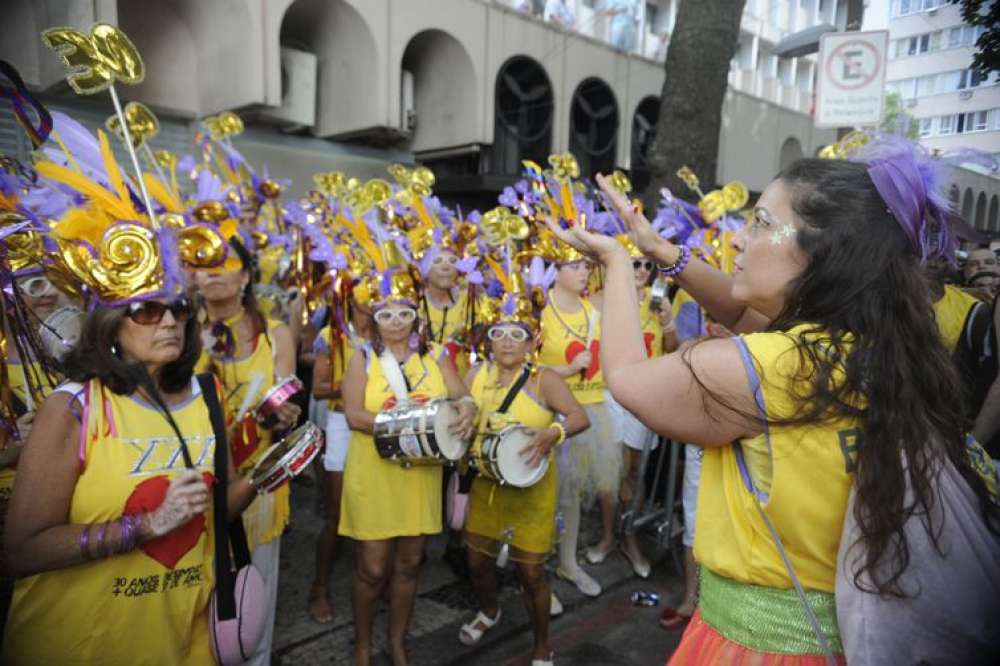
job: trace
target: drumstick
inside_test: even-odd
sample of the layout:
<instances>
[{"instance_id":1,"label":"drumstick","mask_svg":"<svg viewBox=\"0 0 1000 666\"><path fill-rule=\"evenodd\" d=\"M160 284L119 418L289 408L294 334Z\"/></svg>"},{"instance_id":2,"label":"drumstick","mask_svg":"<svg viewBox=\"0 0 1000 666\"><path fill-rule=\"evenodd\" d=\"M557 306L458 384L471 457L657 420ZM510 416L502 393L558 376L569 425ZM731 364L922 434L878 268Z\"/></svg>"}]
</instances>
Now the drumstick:
<instances>
[{"instance_id":1,"label":"drumstick","mask_svg":"<svg viewBox=\"0 0 1000 666\"><path fill-rule=\"evenodd\" d=\"M237 413L238 419L242 419L250 407L251 402L254 400L260 387L264 380L264 374L259 372L252 375L249 386L244 396L243 400Z\"/></svg>"}]
</instances>

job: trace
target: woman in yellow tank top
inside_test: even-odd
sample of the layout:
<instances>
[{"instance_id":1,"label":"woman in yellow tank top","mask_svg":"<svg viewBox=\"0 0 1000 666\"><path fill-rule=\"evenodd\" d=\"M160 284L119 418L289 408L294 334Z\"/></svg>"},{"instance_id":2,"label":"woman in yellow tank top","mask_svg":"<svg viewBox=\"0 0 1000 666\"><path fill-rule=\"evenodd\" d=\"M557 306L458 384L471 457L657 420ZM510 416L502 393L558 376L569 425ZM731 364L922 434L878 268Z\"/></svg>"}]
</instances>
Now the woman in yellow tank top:
<instances>
[{"instance_id":1,"label":"woman in yellow tank top","mask_svg":"<svg viewBox=\"0 0 1000 666\"><path fill-rule=\"evenodd\" d=\"M562 515L564 529L559 542L559 564L556 575L573 583L587 596L599 596L601 586L578 565L577 556L581 502L597 495L611 500L602 499L602 529L605 534L612 532L621 468L621 448L616 446L604 400L604 379L600 364L601 322L598 310L584 297L590 276L590 263L577 256L563 257L571 261L558 262L554 285L549 293L549 302L542 312L539 363L564 378L576 398L587 412L591 427L568 440L557 458L559 469L559 510Z\"/></svg>"},{"instance_id":2,"label":"woman in yellow tank top","mask_svg":"<svg viewBox=\"0 0 1000 666\"><path fill-rule=\"evenodd\" d=\"M208 318L202 329L204 347L198 370L212 372L222 385L229 443L236 468L241 474L249 471L274 441L274 433L286 430L296 423L301 409L289 401L280 407L273 430L265 427L253 418L252 411L274 384L295 373L295 344L286 325L274 320L266 320L257 308L253 292L252 260L241 243L234 239L229 244L240 260L240 268L223 267L195 271L195 281ZM259 569L265 581L266 631L249 663L263 665L269 664L277 599L280 557L280 539L289 518L290 483L273 492L259 495L242 516L254 565Z\"/></svg>"},{"instance_id":3,"label":"woman in yellow tank top","mask_svg":"<svg viewBox=\"0 0 1000 666\"><path fill-rule=\"evenodd\" d=\"M475 644L499 619L495 570L497 558L503 548L508 547L524 589L524 601L534 632L533 666L552 665L552 652L547 641L551 593L543 565L553 545L558 483L556 465L550 464L540 481L526 488L501 485L482 474L473 480L465 529L471 577L480 605L476 618L462 627L459 638L466 645ZM473 452L486 434L495 432L508 424L518 424L533 430L533 439L521 454L529 465L536 466L544 459L551 459L553 448L565 439L586 429L589 425L586 413L562 379L550 369L531 367L539 320L532 313L530 295L511 296L510 315L497 317L487 333L490 361L471 370L466 380L479 411L478 443L473 446ZM529 373L504 415L497 411L525 372Z\"/></svg>"},{"instance_id":4,"label":"woman in yellow tank top","mask_svg":"<svg viewBox=\"0 0 1000 666\"><path fill-rule=\"evenodd\" d=\"M375 448L372 431L375 416L402 398L421 402L444 397L461 400L455 433L466 440L474 430L475 405L450 363L440 359L440 347L432 350L417 332L417 290L408 273L399 270L377 279L383 284L392 281L392 290L374 302L375 336L372 346L352 356L344 380L344 410L352 434L345 469L339 533L357 541L353 596L355 635L354 656L356 665L369 663L372 626L380 594L389 585L389 650L394 663L407 663L405 640L415 599L418 575L427 535L441 532L441 466L404 467L381 458ZM382 368L383 362L399 366L408 395L398 396Z\"/></svg>"},{"instance_id":5,"label":"woman in yellow tank top","mask_svg":"<svg viewBox=\"0 0 1000 666\"><path fill-rule=\"evenodd\" d=\"M659 434L705 446L694 548L702 573L699 607L670 662L677 664L758 663L806 664L845 663L847 653L859 656L858 663L872 663L872 639L910 664L928 655L999 646L976 625L939 609L933 629L954 637L943 644L925 632L841 635L841 622L856 625L856 618L837 616L833 593L858 575L880 593L904 593L898 577L928 564L900 558L899 539L922 534L928 557L938 559L937 577L953 575L942 554L967 544L933 542L926 528L907 525L907 492L919 502L940 502L940 490L928 467L904 471L903 460L935 460L959 472L994 537L993 558L997 551L1000 510L989 492L989 472L972 463L986 456L965 442L957 376L933 319L930 293L919 260L948 251L949 245L927 246L929 218L947 224L943 210L913 183L926 184L912 153L903 150L866 162L807 159L794 163L766 188L756 205L752 222L735 235L736 270L729 280L657 235L642 215L601 176L597 180L643 248L671 276L685 275L684 288L711 295L707 284L728 285L730 299L772 322L768 332L700 342L687 350L655 359L645 358L628 255L614 240L575 228L565 232L552 224L553 232L596 256L607 269L603 317L623 324L605 331L603 358L610 388L618 400ZM852 486L862 559L840 561L841 535ZM986 614L998 603L983 596L986 578L961 601ZM746 317L731 305L730 327ZM919 216L906 202L921 201Z\"/></svg>"},{"instance_id":6,"label":"woman in yellow tank top","mask_svg":"<svg viewBox=\"0 0 1000 666\"><path fill-rule=\"evenodd\" d=\"M14 573L19 577L3 643L4 664L201 665L215 663L209 644L207 610L214 583L213 561L214 533L209 485L213 475L214 436L207 409L191 376L200 351L197 324L188 301L147 300L127 306L99 308L87 316L79 348L69 354L64 365L71 381L44 402L21 458L7 526L7 546ZM254 490L246 480L231 476L228 509L235 515L253 499ZM159 393L184 437L194 469L185 469L180 442L149 390ZM136 368L152 377L151 389L137 380Z\"/></svg>"}]
</instances>

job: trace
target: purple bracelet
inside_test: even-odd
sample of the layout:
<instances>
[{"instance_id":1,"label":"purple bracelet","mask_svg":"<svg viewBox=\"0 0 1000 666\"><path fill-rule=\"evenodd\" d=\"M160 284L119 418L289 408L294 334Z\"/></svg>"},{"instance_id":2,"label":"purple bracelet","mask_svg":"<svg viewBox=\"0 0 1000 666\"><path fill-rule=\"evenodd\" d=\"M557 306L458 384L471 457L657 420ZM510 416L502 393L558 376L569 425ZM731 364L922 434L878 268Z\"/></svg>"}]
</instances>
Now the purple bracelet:
<instances>
[{"instance_id":1,"label":"purple bracelet","mask_svg":"<svg viewBox=\"0 0 1000 666\"><path fill-rule=\"evenodd\" d=\"M107 554L104 550L104 542L109 522L106 522L102 524L97 536L97 540L95 546L96 553L98 557L106 557Z\"/></svg>"},{"instance_id":2,"label":"purple bracelet","mask_svg":"<svg viewBox=\"0 0 1000 666\"><path fill-rule=\"evenodd\" d=\"M660 275L671 278L677 276L685 269L691 257L691 250L684 244L679 247L679 255L677 260L671 265L659 267L658 271Z\"/></svg>"},{"instance_id":3,"label":"purple bracelet","mask_svg":"<svg viewBox=\"0 0 1000 666\"><path fill-rule=\"evenodd\" d=\"M91 558L88 550L91 525L87 524L84 528L79 537L79 544L82 557L84 561L88 561Z\"/></svg>"},{"instance_id":4,"label":"purple bracelet","mask_svg":"<svg viewBox=\"0 0 1000 666\"><path fill-rule=\"evenodd\" d=\"M142 519L141 515L123 515L120 521L120 543L116 553L123 554L130 552L135 549L137 541L138 533Z\"/></svg>"}]
</instances>

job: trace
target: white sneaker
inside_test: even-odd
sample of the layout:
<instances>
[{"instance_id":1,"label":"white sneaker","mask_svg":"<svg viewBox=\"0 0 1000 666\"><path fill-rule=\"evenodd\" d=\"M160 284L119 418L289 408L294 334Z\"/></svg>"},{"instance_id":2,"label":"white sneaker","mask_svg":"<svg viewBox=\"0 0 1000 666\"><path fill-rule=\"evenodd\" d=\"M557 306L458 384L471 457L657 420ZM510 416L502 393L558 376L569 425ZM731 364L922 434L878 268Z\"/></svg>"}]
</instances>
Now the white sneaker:
<instances>
[{"instance_id":1,"label":"white sneaker","mask_svg":"<svg viewBox=\"0 0 1000 666\"><path fill-rule=\"evenodd\" d=\"M562 614L564 610L563 606L558 598L554 592L550 592L550 617L556 617Z\"/></svg>"},{"instance_id":2,"label":"white sneaker","mask_svg":"<svg viewBox=\"0 0 1000 666\"><path fill-rule=\"evenodd\" d=\"M602 589L599 583L585 572L582 568L577 567L576 571L571 574L565 571L562 567L558 567L556 571L557 576L575 584L581 593L589 597L597 597L602 593Z\"/></svg>"}]
</instances>

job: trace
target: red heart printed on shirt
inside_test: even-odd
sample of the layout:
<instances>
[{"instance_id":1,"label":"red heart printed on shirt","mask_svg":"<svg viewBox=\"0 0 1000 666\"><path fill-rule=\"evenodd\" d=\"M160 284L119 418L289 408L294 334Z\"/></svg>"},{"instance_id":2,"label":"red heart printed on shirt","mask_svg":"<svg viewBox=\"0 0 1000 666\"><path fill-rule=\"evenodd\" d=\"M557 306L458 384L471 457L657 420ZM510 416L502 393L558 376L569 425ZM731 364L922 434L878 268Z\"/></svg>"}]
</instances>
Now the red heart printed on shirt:
<instances>
[{"instance_id":1,"label":"red heart printed on shirt","mask_svg":"<svg viewBox=\"0 0 1000 666\"><path fill-rule=\"evenodd\" d=\"M142 545L141 549L149 556L172 571L176 565L197 543L205 528L206 518L203 514L194 517L189 522L169 533ZM150 512L159 507L164 500L170 482L167 476L161 475L143 481L135 487L125 504L124 514L129 515ZM206 471L202 476L210 487L214 484L214 476Z\"/></svg>"},{"instance_id":2,"label":"red heart printed on shirt","mask_svg":"<svg viewBox=\"0 0 1000 666\"><path fill-rule=\"evenodd\" d=\"M584 379L588 381L600 372L600 359L599 355L600 343L598 340L593 340L590 346L591 360L591 364L584 372ZM584 344L578 341L573 341L566 347L565 356L567 364L571 363L576 356L586 350Z\"/></svg>"},{"instance_id":3,"label":"red heart printed on shirt","mask_svg":"<svg viewBox=\"0 0 1000 666\"><path fill-rule=\"evenodd\" d=\"M644 332L644 340L646 348L647 353L647 357L651 358L653 355L653 350L652 345L655 339L654 333L648 332Z\"/></svg>"}]
</instances>

